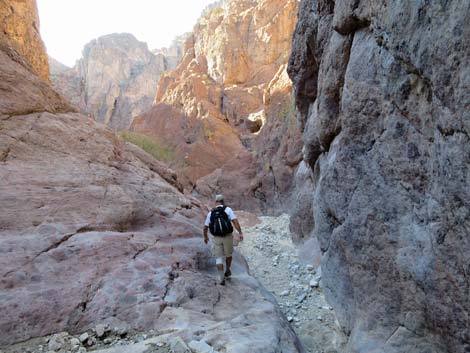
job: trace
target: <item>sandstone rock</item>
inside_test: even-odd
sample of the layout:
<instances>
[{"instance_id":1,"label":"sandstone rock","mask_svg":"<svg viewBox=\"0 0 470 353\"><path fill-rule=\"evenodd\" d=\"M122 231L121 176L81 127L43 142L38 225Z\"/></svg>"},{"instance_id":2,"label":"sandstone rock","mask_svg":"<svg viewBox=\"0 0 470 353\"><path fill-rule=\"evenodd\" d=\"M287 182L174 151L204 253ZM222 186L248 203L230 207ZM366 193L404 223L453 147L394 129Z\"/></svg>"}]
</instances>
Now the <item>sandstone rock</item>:
<instances>
[{"instance_id":1,"label":"sandstone rock","mask_svg":"<svg viewBox=\"0 0 470 353\"><path fill-rule=\"evenodd\" d=\"M350 1L339 2L304 0L301 4L289 69L293 81L304 139L304 160L312 170L312 194L313 234L319 241L323 253L322 268L325 291L343 329L349 336L348 352L464 352L470 348L469 325L468 281L465 269L470 265L466 254L470 249L467 233L470 211L468 179L470 165L468 103L470 99L468 87L470 50L464 43L470 32L467 3L459 1L436 2Z\"/></svg>"},{"instance_id":2,"label":"sandstone rock","mask_svg":"<svg viewBox=\"0 0 470 353\"><path fill-rule=\"evenodd\" d=\"M0 116L22 115L30 113L47 111L52 112L68 112L76 110L58 94L52 90L48 84L41 78L35 75L31 66L15 49L4 34L0 31L0 60L2 63L2 70L0 70L0 89L2 93L0 97Z\"/></svg>"},{"instance_id":3,"label":"sandstone rock","mask_svg":"<svg viewBox=\"0 0 470 353\"><path fill-rule=\"evenodd\" d=\"M150 164L103 125L67 109L68 105L27 68L27 64L6 42L0 41L0 73L2 88L0 119L0 346L4 346L64 330L76 334L86 331L88 336L80 337L84 343L95 342L89 333L99 322L114 327L123 322L131 330L172 332L186 340L203 340L222 350L241 353L282 351L288 353L304 352L299 341L283 317L275 301L249 273L242 257L235 258L231 283L222 289L214 285L214 265L207 246L200 239L200 229L205 211L197 200L183 194L167 180L175 173L163 170L163 166ZM144 352L149 348L145 341L109 349L114 352ZM173 302L171 294L186 288L193 288ZM25 102L21 102L19 88L24 88ZM35 351L48 351L43 343ZM78 351L87 352L85 346Z\"/></svg>"},{"instance_id":4,"label":"sandstone rock","mask_svg":"<svg viewBox=\"0 0 470 353\"><path fill-rule=\"evenodd\" d=\"M9 0L2 0L0 8L0 32L8 38L8 41L28 64L37 75L47 82L49 81L49 69L47 56L44 44L40 36L39 30L40 24L37 9L36 2L32 0L21 1Z\"/></svg>"},{"instance_id":5,"label":"sandstone rock","mask_svg":"<svg viewBox=\"0 0 470 353\"><path fill-rule=\"evenodd\" d=\"M127 129L130 125L132 117L140 114L151 107L159 78L164 71L175 67L177 62L181 59L181 39L175 41L171 48L161 52L168 52L171 57L167 58L163 53L152 53L144 42L139 42L132 34L123 33L103 36L88 43L83 50L83 56L77 63L74 68L68 68L52 58L49 59L50 64L51 80L54 88L79 107L82 113L92 116L98 121L111 127L115 130Z\"/></svg>"},{"instance_id":6,"label":"sandstone rock","mask_svg":"<svg viewBox=\"0 0 470 353\"><path fill-rule=\"evenodd\" d=\"M41 113L21 115L28 103L36 110L47 108L48 90L34 94L39 79L27 71L20 61L15 62L2 49L0 77L11 77L5 84L5 93L2 97L0 148L2 152L0 181L2 211L0 215L1 243L5 251L0 258L2 273L0 288L3 296L0 307L0 340L3 344L63 330L75 331L120 311L121 318L126 316L125 307L141 305L143 312L150 312L149 298L159 291L149 282L139 293L149 296L140 303L133 303L133 295L118 287L117 277L112 278L111 269L126 272L123 267L138 269L141 276L133 285L140 289L148 281L141 260L131 258L156 244L158 235L178 238L196 234L202 215L196 206L125 148L123 142L103 127L77 114L59 114ZM143 234L127 233L127 230L140 228L144 224L153 229ZM159 285L164 285L167 271L161 263L152 265L162 270ZM24 102L17 98L15 90L21 87L28 89L21 93L29 98ZM117 248L107 246L111 241ZM122 297L116 298L117 293L122 293ZM83 260L90 257L95 260Z\"/></svg>"},{"instance_id":7,"label":"sandstone rock","mask_svg":"<svg viewBox=\"0 0 470 353\"><path fill-rule=\"evenodd\" d=\"M287 54L290 48L297 4L295 0L283 1L274 0L264 1L235 1L231 0L215 4L206 10L187 41L181 65L174 71L165 73L160 80L156 96L156 105L148 112L134 119L132 126L134 131L152 136L175 150L175 161L169 165L185 177L183 181L186 188L199 198L212 199L215 189L227 190L234 204L250 211L257 211L268 207L271 211L279 205L286 207L283 195L287 195L292 184L292 176L301 158L300 132L295 122L295 111L290 98L292 85L286 73Z\"/></svg>"},{"instance_id":8,"label":"sandstone rock","mask_svg":"<svg viewBox=\"0 0 470 353\"><path fill-rule=\"evenodd\" d=\"M88 115L85 93L86 89L86 80L82 77L80 75L76 67L71 68L48 56L50 79L53 89L58 92L76 106L81 113Z\"/></svg>"},{"instance_id":9,"label":"sandstone rock","mask_svg":"<svg viewBox=\"0 0 470 353\"><path fill-rule=\"evenodd\" d=\"M168 48L161 48L152 50L152 54L163 56L165 63L165 70L175 70L184 54L183 50L184 48L184 44L186 40L190 35L190 33L186 33L176 37Z\"/></svg>"}]
</instances>

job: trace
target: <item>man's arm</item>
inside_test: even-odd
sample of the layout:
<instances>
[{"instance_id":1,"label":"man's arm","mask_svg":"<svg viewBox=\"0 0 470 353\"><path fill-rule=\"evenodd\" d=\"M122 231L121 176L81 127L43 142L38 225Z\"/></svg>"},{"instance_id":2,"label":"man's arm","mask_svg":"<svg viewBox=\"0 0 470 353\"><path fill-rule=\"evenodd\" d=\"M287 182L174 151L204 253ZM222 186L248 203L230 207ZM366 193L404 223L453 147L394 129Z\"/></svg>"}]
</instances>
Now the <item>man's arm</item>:
<instances>
[{"instance_id":1,"label":"man's arm","mask_svg":"<svg viewBox=\"0 0 470 353\"><path fill-rule=\"evenodd\" d=\"M240 240L243 240L243 233L241 229L241 227L238 221L238 219L233 219L232 222L234 226L240 235Z\"/></svg>"},{"instance_id":2,"label":"man's arm","mask_svg":"<svg viewBox=\"0 0 470 353\"><path fill-rule=\"evenodd\" d=\"M207 244L209 240L208 235L208 231L209 227L208 226L204 226L203 230L204 238L204 243Z\"/></svg>"}]
</instances>

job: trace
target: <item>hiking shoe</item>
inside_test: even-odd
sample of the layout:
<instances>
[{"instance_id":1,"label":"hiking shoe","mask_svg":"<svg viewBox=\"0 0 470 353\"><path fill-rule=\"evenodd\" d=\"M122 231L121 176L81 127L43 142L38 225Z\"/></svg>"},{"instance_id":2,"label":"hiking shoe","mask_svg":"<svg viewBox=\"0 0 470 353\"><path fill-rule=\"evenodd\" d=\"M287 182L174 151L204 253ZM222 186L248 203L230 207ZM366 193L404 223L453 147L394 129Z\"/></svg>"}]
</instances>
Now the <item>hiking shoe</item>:
<instances>
[{"instance_id":1,"label":"hiking shoe","mask_svg":"<svg viewBox=\"0 0 470 353\"><path fill-rule=\"evenodd\" d=\"M225 279L222 279L219 283L220 285L225 286Z\"/></svg>"},{"instance_id":2,"label":"hiking shoe","mask_svg":"<svg viewBox=\"0 0 470 353\"><path fill-rule=\"evenodd\" d=\"M224 278L228 278L232 276L230 275L232 275L230 270L228 270L226 271L224 276L226 277Z\"/></svg>"}]
</instances>

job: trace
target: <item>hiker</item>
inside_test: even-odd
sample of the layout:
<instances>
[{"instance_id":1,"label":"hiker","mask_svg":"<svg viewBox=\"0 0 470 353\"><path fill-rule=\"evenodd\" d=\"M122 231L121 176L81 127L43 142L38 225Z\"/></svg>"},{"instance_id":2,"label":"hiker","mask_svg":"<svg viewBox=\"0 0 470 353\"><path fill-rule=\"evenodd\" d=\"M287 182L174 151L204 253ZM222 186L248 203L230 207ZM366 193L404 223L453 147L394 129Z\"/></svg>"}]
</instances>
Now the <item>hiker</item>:
<instances>
[{"instance_id":1,"label":"hiker","mask_svg":"<svg viewBox=\"0 0 470 353\"><path fill-rule=\"evenodd\" d=\"M239 234L241 242L243 239L243 234L239 223L233 211L230 207L225 206L223 195L216 195L215 200L216 206L208 214L206 218L203 231L204 233L204 242L207 244L209 240L208 235L208 229L213 236L214 250L214 254L216 258L216 264L218 272L217 279L219 284L225 285L225 278L229 278L231 275L231 269L233 246L233 226L235 227ZM224 256L225 257L226 271L224 272Z\"/></svg>"}]
</instances>

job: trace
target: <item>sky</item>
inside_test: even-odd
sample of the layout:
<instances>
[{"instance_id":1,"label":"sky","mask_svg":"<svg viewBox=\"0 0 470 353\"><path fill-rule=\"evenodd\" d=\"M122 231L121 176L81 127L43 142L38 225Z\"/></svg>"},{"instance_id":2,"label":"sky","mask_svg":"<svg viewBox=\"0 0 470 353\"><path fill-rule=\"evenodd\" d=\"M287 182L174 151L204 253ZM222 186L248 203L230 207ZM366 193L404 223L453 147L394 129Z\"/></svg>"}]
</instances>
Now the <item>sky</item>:
<instances>
[{"instance_id":1,"label":"sky","mask_svg":"<svg viewBox=\"0 0 470 353\"><path fill-rule=\"evenodd\" d=\"M192 30L203 9L216 0L37 0L40 19L40 31L49 55L65 65L72 67L81 56L82 50L85 44L100 36L112 33L131 33L139 40L147 43L150 49L154 49L169 46L173 38L179 35Z\"/></svg>"}]
</instances>

